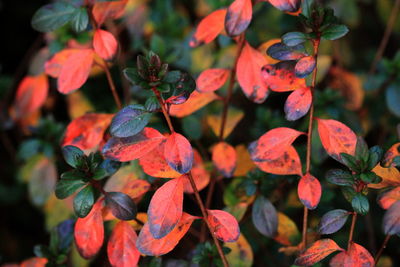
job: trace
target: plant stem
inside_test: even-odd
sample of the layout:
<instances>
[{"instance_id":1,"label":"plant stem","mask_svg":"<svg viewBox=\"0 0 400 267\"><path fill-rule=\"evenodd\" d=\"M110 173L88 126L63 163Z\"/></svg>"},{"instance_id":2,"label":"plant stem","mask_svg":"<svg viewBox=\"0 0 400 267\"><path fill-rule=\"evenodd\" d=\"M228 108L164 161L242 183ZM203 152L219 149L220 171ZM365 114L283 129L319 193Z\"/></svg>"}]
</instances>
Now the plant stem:
<instances>
[{"instance_id":1,"label":"plant stem","mask_svg":"<svg viewBox=\"0 0 400 267\"><path fill-rule=\"evenodd\" d=\"M374 262L375 260L375 264L377 264L381 256L383 251L386 247L388 242L391 237L392 236L388 234L385 238L382 244L382 245L379 250L375 257Z\"/></svg>"},{"instance_id":2,"label":"plant stem","mask_svg":"<svg viewBox=\"0 0 400 267\"><path fill-rule=\"evenodd\" d=\"M311 169L311 165L312 143L312 134L314 115L314 90L316 86L317 73L318 69L317 66L318 58L318 54L320 42L320 34L318 33L316 38L313 42L313 53L315 60L316 67L313 71L311 84L310 88L312 96L312 99L309 114L309 120L307 138L306 166L306 173L309 173ZM308 211L307 207L304 207L303 225L302 236L302 241L300 244L300 249L306 248L307 244L307 237L308 215Z\"/></svg>"},{"instance_id":3,"label":"plant stem","mask_svg":"<svg viewBox=\"0 0 400 267\"><path fill-rule=\"evenodd\" d=\"M348 247L347 249L349 250L351 244L353 239L354 230L357 217L357 213L355 212L353 212L352 220L349 236L348 243Z\"/></svg>"},{"instance_id":4,"label":"plant stem","mask_svg":"<svg viewBox=\"0 0 400 267\"><path fill-rule=\"evenodd\" d=\"M231 70L229 83L228 86L227 91L227 95L223 100L223 104L224 104L223 108L222 117L219 136L220 141L223 141L224 137L224 133L227 119L227 115L230 101L233 93L233 88L235 83L236 75L236 68L238 60L245 43L245 36L243 32L239 37L238 46L236 53L234 64Z\"/></svg>"},{"instance_id":5,"label":"plant stem","mask_svg":"<svg viewBox=\"0 0 400 267\"><path fill-rule=\"evenodd\" d=\"M106 75L113 97L118 108L119 109L123 108L122 107L121 101L116 91L116 89L115 84L113 80L110 72L106 61L103 60L103 68L106 74Z\"/></svg>"},{"instance_id":6,"label":"plant stem","mask_svg":"<svg viewBox=\"0 0 400 267\"><path fill-rule=\"evenodd\" d=\"M396 19L400 9L400 0L396 0L395 2L388 21L383 37L374 58L369 71L369 75L371 75L375 73L376 67L378 63L382 57L387 45L395 24L396 23Z\"/></svg>"},{"instance_id":7,"label":"plant stem","mask_svg":"<svg viewBox=\"0 0 400 267\"><path fill-rule=\"evenodd\" d=\"M187 174L188 177L192 188L194 192L196 200L200 208L203 218L203 220L206 224L212 237L217 249L223 263L224 267L229 267L229 265L223 252L221 246L214 233L214 231L207 219L208 216L207 211L203 203L196 185L194 181L193 177L190 171ZM162 111L163 114L167 122L170 129L171 133L175 132L173 125L172 125L170 117L165 107L165 104L163 99L161 95L157 90L156 88L152 88L152 90L156 97L161 107Z\"/></svg>"}]
</instances>

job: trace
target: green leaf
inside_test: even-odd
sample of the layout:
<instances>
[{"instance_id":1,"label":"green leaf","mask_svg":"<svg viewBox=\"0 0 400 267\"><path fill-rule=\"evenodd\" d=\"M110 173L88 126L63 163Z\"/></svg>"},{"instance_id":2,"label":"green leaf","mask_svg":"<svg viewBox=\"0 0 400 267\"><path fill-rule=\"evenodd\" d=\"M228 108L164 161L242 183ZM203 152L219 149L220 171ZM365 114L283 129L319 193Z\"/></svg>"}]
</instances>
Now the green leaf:
<instances>
[{"instance_id":1,"label":"green leaf","mask_svg":"<svg viewBox=\"0 0 400 267\"><path fill-rule=\"evenodd\" d=\"M121 165L121 163L119 162L108 159L105 159L95 170L93 173L92 179L96 180L100 180L110 176L117 172Z\"/></svg>"},{"instance_id":2,"label":"green leaf","mask_svg":"<svg viewBox=\"0 0 400 267\"><path fill-rule=\"evenodd\" d=\"M306 40L307 42L307 38L305 34L301 32L291 32L284 34L281 39L284 44L288 46L295 46L305 42Z\"/></svg>"},{"instance_id":3,"label":"green leaf","mask_svg":"<svg viewBox=\"0 0 400 267\"><path fill-rule=\"evenodd\" d=\"M143 79L138 73L137 69L135 68L127 68L123 70L123 73L127 80L128 79L132 84L139 85L143 80Z\"/></svg>"},{"instance_id":4,"label":"green leaf","mask_svg":"<svg viewBox=\"0 0 400 267\"><path fill-rule=\"evenodd\" d=\"M346 153L340 153L341 158L343 163L350 169L354 171L359 171L359 167L356 160L353 156Z\"/></svg>"},{"instance_id":5,"label":"green leaf","mask_svg":"<svg viewBox=\"0 0 400 267\"><path fill-rule=\"evenodd\" d=\"M346 200L351 203L353 199L357 193L352 187L347 186L342 188L342 192Z\"/></svg>"},{"instance_id":6,"label":"green leaf","mask_svg":"<svg viewBox=\"0 0 400 267\"><path fill-rule=\"evenodd\" d=\"M176 70L174 71L169 71L165 76L163 80L163 82L170 83L174 83L178 82L182 74L181 71Z\"/></svg>"},{"instance_id":7,"label":"green leaf","mask_svg":"<svg viewBox=\"0 0 400 267\"><path fill-rule=\"evenodd\" d=\"M117 218L121 220L131 220L135 218L137 213L137 209L135 204L131 198L127 195L123 193L119 192L108 192L105 197L105 202L106 204L110 209L113 215Z\"/></svg>"},{"instance_id":8,"label":"green leaf","mask_svg":"<svg viewBox=\"0 0 400 267\"><path fill-rule=\"evenodd\" d=\"M355 154L355 158L358 160L363 160L361 161L366 162L368 161L369 153L368 146L365 141L360 135L358 138L357 136L357 140Z\"/></svg>"},{"instance_id":9,"label":"green leaf","mask_svg":"<svg viewBox=\"0 0 400 267\"><path fill-rule=\"evenodd\" d=\"M130 105L125 107L116 114L113 118L110 127L110 132L112 136L121 137L127 137L132 136L142 131L149 121L151 116L151 112L150 114L143 105Z\"/></svg>"},{"instance_id":10,"label":"green leaf","mask_svg":"<svg viewBox=\"0 0 400 267\"><path fill-rule=\"evenodd\" d=\"M372 170L378 163L381 159L383 155L383 149L378 146L374 146L369 149L369 156L367 166L368 170Z\"/></svg>"},{"instance_id":11,"label":"green leaf","mask_svg":"<svg viewBox=\"0 0 400 267\"><path fill-rule=\"evenodd\" d=\"M379 181L380 179L381 181L380 177L373 172L366 172L368 173L364 173L360 174L360 178L363 182L368 183L375 183Z\"/></svg>"},{"instance_id":12,"label":"green leaf","mask_svg":"<svg viewBox=\"0 0 400 267\"><path fill-rule=\"evenodd\" d=\"M347 34L349 30L348 29L345 25L341 25L334 24L330 25L323 30L321 37L326 40L335 40L340 38Z\"/></svg>"},{"instance_id":13,"label":"green leaf","mask_svg":"<svg viewBox=\"0 0 400 267\"><path fill-rule=\"evenodd\" d=\"M78 217L83 218L87 216L91 210L93 206L95 198L95 193L94 188L90 185L88 185L79 192L75 197L73 203L74 210L76 214Z\"/></svg>"},{"instance_id":14,"label":"green leaf","mask_svg":"<svg viewBox=\"0 0 400 267\"><path fill-rule=\"evenodd\" d=\"M302 2L302 6L301 11L302 9L302 15L303 15L308 18L311 16L312 8L312 6L314 2L314 0L303 0Z\"/></svg>"},{"instance_id":15,"label":"green leaf","mask_svg":"<svg viewBox=\"0 0 400 267\"><path fill-rule=\"evenodd\" d=\"M71 25L75 32L79 32L78 33L83 31L87 28L89 20L88 14L86 8L82 7L77 9L76 9L71 20Z\"/></svg>"},{"instance_id":16,"label":"green leaf","mask_svg":"<svg viewBox=\"0 0 400 267\"><path fill-rule=\"evenodd\" d=\"M148 98L147 99L145 103L145 106L146 110L150 112L154 112L160 108L160 106L156 97L154 96L152 96Z\"/></svg>"},{"instance_id":17,"label":"green leaf","mask_svg":"<svg viewBox=\"0 0 400 267\"><path fill-rule=\"evenodd\" d=\"M330 183L341 186L352 186L354 183L352 174L350 172L340 169L332 169L328 171L326 175L326 178Z\"/></svg>"},{"instance_id":18,"label":"green leaf","mask_svg":"<svg viewBox=\"0 0 400 267\"><path fill-rule=\"evenodd\" d=\"M368 200L365 196L360 193L357 193L353 198L351 202L353 208L356 213L364 215L367 214L369 210L369 204Z\"/></svg>"},{"instance_id":19,"label":"green leaf","mask_svg":"<svg viewBox=\"0 0 400 267\"><path fill-rule=\"evenodd\" d=\"M79 148L75 146L67 145L69 146L64 146L62 149L63 156L66 162L72 167L77 168L83 166L85 161L85 156L82 150Z\"/></svg>"},{"instance_id":20,"label":"green leaf","mask_svg":"<svg viewBox=\"0 0 400 267\"><path fill-rule=\"evenodd\" d=\"M72 5L66 2L57 2L43 6L38 10L37 10L32 19L31 23L33 28L38 31L43 32L48 32L53 31L59 28L69 22L72 18L75 12L76 8Z\"/></svg>"},{"instance_id":21,"label":"green leaf","mask_svg":"<svg viewBox=\"0 0 400 267\"><path fill-rule=\"evenodd\" d=\"M60 199L64 199L68 197L74 193L86 184L87 183L81 180L63 179L62 179L58 181L56 186L55 193L56 197Z\"/></svg>"},{"instance_id":22,"label":"green leaf","mask_svg":"<svg viewBox=\"0 0 400 267\"><path fill-rule=\"evenodd\" d=\"M61 179L70 180L82 180L86 181L87 179L86 174L82 171L77 170L73 169L75 170L68 171L61 174Z\"/></svg>"}]
</instances>

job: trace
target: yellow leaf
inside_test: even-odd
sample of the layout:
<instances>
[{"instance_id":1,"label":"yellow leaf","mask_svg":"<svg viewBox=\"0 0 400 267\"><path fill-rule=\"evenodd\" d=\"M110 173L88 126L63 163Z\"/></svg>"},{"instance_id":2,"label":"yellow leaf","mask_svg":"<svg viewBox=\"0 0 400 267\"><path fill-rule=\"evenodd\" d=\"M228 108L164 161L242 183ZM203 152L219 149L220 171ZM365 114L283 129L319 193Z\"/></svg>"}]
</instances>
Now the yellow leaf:
<instances>
[{"instance_id":1,"label":"yellow leaf","mask_svg":"<svg viewBox=\"0 0 400 267\"><path fill-rule=\"evenodd\" d=\"M236 242L225 243L224 246L232 250L226 256L229 266L234 267L248 267L252 266L253 262L253 253L250 245L246 239L243 234L241 234Z\"/></svg>"},{"instance_id":2,"label":"yellow leaf","mask_svg":"<svg viewBox=\"0 0 400 267\"><path fill-rule=\"evenodd\" d=\"M255 168L255 165L251 159L251 158L246 146L242 144L239 145L235 147L237 158L237 165L234 174L234 176L242 176L246 175L249 171Z\"/></svg>"},{"instance_id":3,"label":"yellow leaf","mask_svg":"<svg viewBox=\"0 0 400 267\"><path fill-rule=\"evenodd\" d=\"M372 171L377 175L381 177L382 179L381 183L375 184L369 184L368 187L376 189L379 189L394 186L399 186L400 184L400 172L394 167L385 168L381 166L378 164Z\"/></svg>"},{"instance_id":4,"label":"yellow leaf","mask_svg":"<svg viewBox=\"0 0 400 267\"><path fill-rule=\"evenodd\" d=\"M300 236L300 233L296 225L289 217L284 214L280 212L278 212L278 231L277 235L274 239L283 245L289 246L297 243Z\"/></svg>"},{"instance_id":5,"label":"yellow leaf","mask_svg":"<svg viewBox=\"0 0 400 267\"><path fill-rule=\"evenodd\" d=\"M244 115L243 111L237 109L231 108L228 111L225 128L224 129L224 133L223 137L224 139L228 137L238 123L243 117ZM207 116L207 122L216 136L219 136L221 127L222 117L221 115L211 115Z\"/></svg>"},{"instance_id":6,"label":"yellow leaf","mask_svg":"<svg viewBox=\"0 0 400 267\"><path fill-rule=\"evenodd\" d=\"M57 197L53 194L52 194L47 201L44 207L45 215L46 229L49 231L63 221L69 219L72 214L72 210L71 209L68 205L66 200L62 200L55 198Z\"/></svg>"},{"instance_id":7,"label":"yellow leaf","mask_svg":"<svg viewBox=\"0 0 400 267\"><path fill-rule=\"evenodd\" d=\"M248 207L248 204L243 202L241 203L239 203L233 206L228 206L223 209L228 212L234 216L238 222L242 219L246 212Z\"/></svg>"},{"instance_id":8,"label":"yellow leaf","mask_svg":"<svg viewBox=\"0 0 400 267\"><path fill-rule=\"evenodd\" d=\"M68 95L67 96L68 111L69 115L72 120L81 116L88 112L93 111L95 110L89 101L84 95L81 91L75 91L75 92Z\"/></svg>"}]
</instances>

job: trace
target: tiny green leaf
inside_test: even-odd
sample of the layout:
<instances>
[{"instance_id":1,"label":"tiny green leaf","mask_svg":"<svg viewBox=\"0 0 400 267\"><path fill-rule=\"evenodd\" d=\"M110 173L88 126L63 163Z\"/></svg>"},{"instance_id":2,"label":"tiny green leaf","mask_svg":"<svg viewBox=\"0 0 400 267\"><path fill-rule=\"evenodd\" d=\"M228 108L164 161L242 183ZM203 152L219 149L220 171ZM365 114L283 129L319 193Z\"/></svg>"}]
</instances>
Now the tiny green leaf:
<instances>
[{"instance_id":1,"label":"tiny green leaf","mask_svg":"<svg viewBox=\"0 0 400 267\"><path fill-rule=\"evenodd\" d=\"M350 169L354 171L359 171L359 167L356 160L353 156L346 153L340 153L341 158L343 163Z\"/></svg>"},{"instance_id":2,"label":"tiny green leaf","mask_svg":"<svg viewBox=\"0 0 400 267\"><path fill-rule=\"evenodd\" d=\"M76 8L72 5L66 2L60 2L57 2L43 6L38 10L37 10L32 19L31 23L33 28L38 31L43 32L48 32L53 31L59 28L69 22L72 18L75 12Z\"/></svg>"},{"instance_id":3,"label":"tiny green leaf","mask_svg":"<svg viewBox=\"0 0 400 267\"><path fill-rule=\"evenodd\" d=\"M74 193L80 188L84 186L87 183L81 180L63 179L62 179L58 181L56 186L55 193L56 197L60 199L64 199L68 197Z\"/></svg>"},{"instance_id":4,"label":"tiny green leaf","mask_svg":"<svg viewBox=\"0 0 400 267\"><path fill-rule=\"evenodd\" d=\"M326 178L330 183L341 186L352 186L354 182L353 181L353 177L351 173L347 171L340 169L332 169L328 171L326 175Z\"/></svg>"},{"instance_id":5,"label":"tiny green leaf","mask_svg":"<svg viewBox=\"0 0 400 267\"><path fill-rule=\"evenodd\" d=\"M74 31L78 32L78 33L83 31L87 28L89 20L88 14L86 8L82 7L81 8L77 8L73 14L71 21L71 25L74 30Z\"/></svg>"},{"instance_id":6,"label":"tiny green leaf","mask_svg":"<svg viewBox=\"0 0 400 267\"><path fill-rule=\"evenodd\" d=\"M360 193L357 193L353 198L351 202L353 208L356 213L364 215L367 214L369 210L369 204L368 200L365 196Z\"/></svg>"},{"instance_id":7,"label":"tiny green leaf","mask_svg":"<svg viewBox=\"0 0 400 267\"><path fill-rule=\"evenodd\" d=\"M95 198L95 193L94 188L90 185L88 185L79 192L75 197L73 203L74 210L76 214L78 217L83 218L87 216L91 210L93 206Z\"/></svg>"},{"instance_id":8,"label":"tiny green leaf","mask_svg":"<svg viewBox=\"0 0 400 267\"><path fill-rule=\"evenodd\" d=\"M85 160L85 156L82 150L79 148L75 146L67 145L69 146L65 146L62 148L62 152L65 160L71 167L77 168L81 166L83 166Z\"/></svg>"},{"instance_id":9,"label":"tiny green leaf","mask_svg":"<svg viewBox=\"0 0 400 267\"><path fill-rule=\"evenodd\" d=\"M334 24L330 25L323 30L321 37L326 40L335 40L340 38L347 34L349 30L348 29L345 25L341 25Z\"/></svg>"}]
</instances>

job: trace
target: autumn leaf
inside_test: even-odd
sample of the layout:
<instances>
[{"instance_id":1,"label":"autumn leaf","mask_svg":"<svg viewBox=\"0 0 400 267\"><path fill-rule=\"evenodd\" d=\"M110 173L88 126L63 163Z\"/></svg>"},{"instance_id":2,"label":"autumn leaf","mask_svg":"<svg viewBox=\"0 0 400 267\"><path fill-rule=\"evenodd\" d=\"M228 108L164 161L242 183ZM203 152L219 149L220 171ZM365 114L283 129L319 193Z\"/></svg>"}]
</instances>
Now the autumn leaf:
<instances>
[{"instance_id":1,"label":"autumn leaf","mask_svg":"<svg viewBox=\"0 0 400 267\"><path fill-rule=\"evenodd\" d=\"M221 9L213 12L201 20L201 21L197 27L195 32L190 42L190 47L195 47L203 44L207 44L211 42L223 31L225 18L227 11L226 9Z\"/></svg>"},{"instance_id":2,"label":"autumn leaf","mask_svg":"<svg viewBox=\"0 0 400 267\"><path fill-rule=\"evenodd\" d=\"M305 88L301 88L297 89L289 95L285 103L284 110L286 115L286 119L290 121L294 121L297 120L305 115L306 115L310 108L312 103L312 95L311 91L309 87L303 87Z\"/></svg>"},{"instance_id":3,"label":"autumn leaf","mask_svg":"<svg viewBox=\"0 0 400 267\"><path fill-rule=\"evenodd\" d=\"M154 238L159 239L164 237L170 233L175 227L179 221L182 216L183 202L183 186L182 177L174 179L167 182L157 190L153 196L149 205L148 212L148 220L150 231Z\"/></svg>"},{"instance_id":4,"label":"autumn leaf","mask_svg":"<svg viewBox=\"0 0 400 267\"><path fill-rule=\"evenodd\" d=\"M330 211L323 215L319 224L319 230L318 228L319 233L324 234L330 234L334 233L338 231L343 227L346 222L348 217L351 213L347 211L342 209L336 209Z\"/></svg>"},{"instance_id":5,"label":"autumn leaf","mask_svg":"<svg viewBox=\"0 0 400 267\"><path fill-rule=\"evenodd\" d=\"M91 258L97 254L101 247L103 243L104 237L104 228L102 216L102 201L98 201L93 207L89 214L84 218L78 218L75 225L74 232L74 236L76 245L80 255L84 258L87 259Z\"/></svg>"},{"instance_id":6,"label":"autumn leaf","mask_svg":"<svg viewBox=\"0 0 400 267\"><path fill-rule=\"evenodd\" d=\"M311 210L315 209L318 205L321 197L322 191L321 185L318 179L308 173L302 177L299 181L298 188L298 195L300 200L303 204L305 206L309 209Z\"/></svg>"},{"instance_id":7,"label":"autumn leaf","mask_svg":"<svg viewBox=\"0 0 400 267\"><path fill-rule=\"evenodd\" d=\"M237 62L237 67L236 71L237 79L245 95L251 100L256 103L263 103L269 94L268 87L263 83L261 75L260 75L262 67L267 64L267 60L264 58L260 52L252 47L246 42L242 50Z\"/></svg>"},{"instance_id":8,"label":"autumn leaf","mask_svg":"<svg viewBox=\"0 0 400 267\"><path fill-rule=\"evenodd\" d=\"M112 232L107 245L107 252L108 258L112 266L114 267L137 266L140 257L140 253L136 247L137 235L133 228L128 222L124 221L119 221L115 226Z\"/></svg>"},{"instance_id":9,"label":"autumn leaf","mask_svg":"<svg viewBox=\"0 0 400 267\"><path fill-rule=\"evenodd\" d=\"M388 235L392 235L399 234L400 232L400 201L396 201L386 212L383 219L383 229L385 234Z\"/></svg>"},{"instance_id":10,"label":"autumn leaf","mask_svg":"<svg viewBox=\"0 0 400 267\"><path fill-rule=\"evenodd\" d=\"M69 56L62 66L60 72L58 79L58 90L60 93L67 94L72 92L80 88L86 81L90 73L94 58L94 51L91 49L82 49L78 50L74 50Z\"/></svg>"},{"instance_id":11,"label":"autumn leaf","mask_svg":"<svg viewBox=\"0 0 400 267\"><path fill-rule=\"evenodd\" d=\"M62 142L61 141L62 146L72 145L78 147L83 150L91 149L99 145L103 138L104 133L106 129L109 125L111 121L113 114L92 113L88 113L74 120L67 126Z\"/></svg>"},{"instance_id":12,"label":"autumn leaf","mask_svg":"<svg viewBox=\"0 0 400 267\"><path fill-rule=\"evenodd\" d=\"M352 241L344 259L344 267L371 267L375 266L374 258L371 255L364 247L353 242Z\"/></svg>"},{"instance_id":13,"label":"autumn leaf","mask_svg":"<svg viewBox=\"0 0 400 267\"><path fill-rule=\"evenodd\" d=\"M195 183L197 190L200 191L206 187L209 183L210 179L210 174L206 169L204 165L203 161L198 151L194 149L193 151L194 153L194 163L191 172L192 177ZM187 175L184 175L184 177L182 181L183 182L184 192L187 193L194 193L192 186Z\"/></svg>"},{"instance_id":14,"label":"autumn leaf","mask_svg":"<svg viewBox=\"0 0 400 267\"><path fill-rule=\"evenodd\" d=\"M18 86L13 106L15 118L25 117L41 108L45 102L48 94L49 85L48 84L48 79L45 74L41 74L37 76L28 76L24 77Z\"/></svg>"},{"instance_id":15,"label":"autumn leaf","mask_svg":"<svg viewBox=\"0 0 400 267\"><path fill-rule=\"evenodd\" d=\"M333 240L329 239L322 239L315 242L306 250L299 255L296 259L294 264L296 265L305 266L311 266L319 262L332 253L336 251L338 251L342 250Z\"/></svg>"},{"instance_id":16,"label":"autumn leaf","mask_svg":"<svg viewBox=\"0 0 400 267\"><path fill-rule=\"evenodd\" d=\"M56 53L52 56L52 58L45 62L44 69L45 67L45 73L50 76L57 79L61 71L62 67L70 56L75 53L78 52L78 49L68 49L68 48L60 51Z\"/></svg>"},{"instance_id":17,"label":"autumn leaf","mask_svg":"<svg viewBox=\"0 0 400 267\"><path fill-rule=\"evenodd\" d=\"M271 90L277 92L282 92L293 91L298 89L302 89L307 87L304 79L296 77L293 66L285 62L281 62L273 65L271 64L263 66L261 72L261 80L263 85L267 90Z\"/></svg>"},{"instance_id":18,"label":"autumn leaf","mask_svg":"<svg viewBox=\"0 0 400 267\"><path fill-rule=\"evenodd\" d=\"M277 159L283 155L289 148L298 136L305 133L289 128L285 127L280 127L271 130L266 133L260 137L257 141L252 142L249 146L249 150L252 160L256 162L272 161Z\"/></svg>"},{"instance_id":19,"label":"autumn leaf","mask_svg":"<svg viewBox=\"0 0 400 267\"><path fill-rule=\"evenodd\" d=\"M252 210L252 221L257 230L262 234L266 236L271 238L275 237L278 231L278 215L276 210L272 203L266 198L262 196L259 196L254 203Z\"/></svg>"},{"instance_id":20,"label":"autumn leaf","mask_svg":"<svg viewBox=\"0 0 400 267\"><path fill-rule=\"evenodd\" d=\"M146 255L153 256L160 256L165 254L169 252L174 249L179 242L189 229L192 223L197 217L191 215L183 212L181 217L178 223L174 229L168 234L162 238L156 240L151 233L149 227L149 223L145 224L140 232L138 239L136 243L137 247L141 253Z\"/></svg>"},{"instance_id":21,"label":"autumn leaf","mask_svg":"<svg viewBox=\"0 0 400 267\"><path fill-rule=\"evenodd\" d=\"M228 8L225 18L225 29L229 36L237 36L246 30L251 21L252 17L252 0L234 0Z\"/></svg>"},{"instance_id":22,"label":"autumn leaf","mask_svg":"<svg viewBox=\"0 0 400 267\"><path fill-rule=\"evenodd\" d=\"M285 246L290 246L296 244L296 242L300 237L300 233L294 221L284 214L280 212L278 212L278 223L277 234L274 238L274 240Z\"/></svg>"},{"instance_id":23,"label":"autumn leaf","mask_svg":"<svg viewBox=\"0 0 400 267\"><path fill-rule=\"evenodd\" d=\"M327 153L333 158L341 162L341 158L340 153L346 153L354 156L357 141L357 137L355 133L348 127L342 123L338 121L330 119L317 119L318 123L318 132L323 146Z\"/></svg>"},{"instance_id":24,"label":"autumn leaf","mask_svg":"<svg viewBox=\"0 0 400 267\"><path fill-rule=\"evenodd\" d=\"M27 259L20 263L22 264L16 266L23 267L44 267L47 265L48 261L48 259L47 258L37 257L34 257ZM1 265L5 267L7 266L5 265Z\"/></svg>"},{"instance_id":25,"label":"autumn leaf","mask_svg":"<svg viewBox=\"0 0 400 267\"><path fill-rule=\"evenodd\" d=\"M302 0L262 0L264 1L268 1L272 5L278 9L285 12L289 12L291 13L296 12L300 9Z\"/></svg>"},{"instance_id":26,"label":"autumn leaf","mask_svg":"<svg viewBox=\"0 0 400 267\"><path fill-rule=\"evenodd\" d=\"M167 162L170 167L179 173L184 174L190 171L192 167L193 163L193 150L188 140L182 135L174 132L167 139L164 149L164 155Z\"/></svg>"},{"instance_id":27,"label":"autumn leaf","mask_svg":"<svg viewBox=\"0 0 400 267\"><path fill-rule=\"evenodd\" d=\"M237 161L237 157L235 149L232 146L225 142L219 142L219 143L212 147L212 160L218 171L222 173L224 177L232 177L233 174L236 167Z\"/></svg>"},{"instance_id":28,"label":"autumn leaf","mask_svg":"<svg viewBox=\"0 0 400 267\"><path fill-rule=\"evenodd\" d=\"M241 120L244 116L244 115L243 111L230 107L227 114L224 130L223 139L227 138L236 126ZM214 133L217 137L220 135L220 130L222 122L222 117L219 113L218 115L208 115L207 118L207 122L210 127Z\"/></svg>"},{"instance_id":29,"label":"autumn leaf","mask_svg":"<svg viewBox=\"0 0 400 267\"><path fill-rule=\"evenodd\" d=\"M314 56L305 56L298 61L295 66L295 72L296 76L300 78L304 78L310 74L312 73L316 66L316 61Z\"/></svg>"},{"instance_id":30,"label":"autumn leaf","mask_svg":"<svg viewBox=\"0 0 400 267\"><path fill-rule=\"evenodd\" d=\"M384 167L392 167L397 166L394 160L396 157L400 157L400 143L395 143L397 144L392 145L388 151L385 154L383 158L382 163Z\"/></svg>"},{"instance_id":31,"label":"autumn leaf","mask_svg":"<svg viewBox=\"0 0 400 267\"><path fill-rule=\"evenodd\" d=\"M122 162L138 159L150 152L158 146L167 139L163 135L156 130L152 128L146 127L143 131L133 136L129 137L122 138L114 137L110 138L105 145L102 150L103 155L108 158Z\"/></svg>"},{"instance_id":32,"label":"autumn leaf","mask_svg":"<svg viewBox=\"0 0 400 267\"><path fill-rule=\"evenodd\" d=\"M225 247L229 248L231 250L226 256L229 266L234 267L251 267L253 263L253 258L254 258L252 249L250 245L243 234L240 234L240 235L237 241L233 242L225 243L224 246Z\"/></svg>"},{"instance_id":33,"label":"autumn leaf","mask_svg":"<svg viewBox=\"0 0 400 267\"><path fill-rule=\"evenodd\" d=\"M180 118L185 117L191 114L205 106L211 102L219 98L218 97L214 92L201 93L197 91L193 91L190 96L188 100L184 103L179 105L172 105L170 108L170 115Z\"/></svg>"},{"instance_id":34,"label":"autumn leaf","mask_svg":"<svg viewBox=\"0 0 400 267\"><path fill-rule=\"evenodd\" d=\"M113 58L117 50L118 44L118 43L114 36L109 32L101 29L97 29L94 33L93 40L93 47L95 52L102 58L106 60L109 60Z\"/></svg>"},{"instance_id":35,"label":"autumn leaf","mask_svg":"<svg viewBox=\"0 0 400 267\"><path fill-rule=\"evenodd\" d=\"M235 242L239 238L240 232L239 226L237 221L232 215L225 211L219 210L207 210L208 215L207 219L210 225L213 230L216 237L220 240L224 242Z\"/></svg>"},{"instance_id":36,"label":"autumn leaf","mask_svg":"<svg viewBox=\"0 0 400 267\"><path fill-rule=\"evenodd\" d=\"M94 4L93 9L93 16L95 20L99 25L103 24L104 21L108 19L116 19L122 16L125 10L125 8L128 2L128 0L121 0L117 1L98 1Z\"/></svg>"},{"instance_id":37,"label":"autumn leaf","mask_svg":"<svg viewBox=\"0 0 400 267\"><path fill-rule=\"evenodd\" d=\"M380 189L390 187L400 186L400 171L395 167L386 167L388 168L383 167L378 163L372 170L375 174L382 178L381 182L377 184L368 184L368 187L376 189Z\"/></svg>"},{"instance_id":38,"label":"autumn leaf","mask_svg":"<svg viewBox=\"0 0 400 267\"><path fill-rule=\"evenodd\" d=\"M400 200L400 186L399 186L387 191L385 191L379 194L378 197L377 201L380 206L384 209L388 209L396 202Z\"/></svg>"},{"instance_id":39,"label":"autumn leaf","mask_svg":"<svg viewBox=\"0 0 400 267\"><path fill-rule=\"evenodd\" d=\"M201 92L202 93L209 92L213 92L217 90L223 86L227 80L229 76L230 72L228 69L216 68L214 69L208 69L202 72L198 77L196 81L197 87L197 91Z\"/></svg>"},{"instance_id":40,"label":"autumn leaf","mask_svg":"<svg viewBox=\"0 0 400 267\"><path fill-rule=\"evenodd\" d=\"M251 159L250 155L245 145L243 144L242 144L235 147L237 158L237 166L235 169L234 175L235 177L240 176L244 176L250 171L256 167L252 160Z\"/></svg>"}]
</instances>

